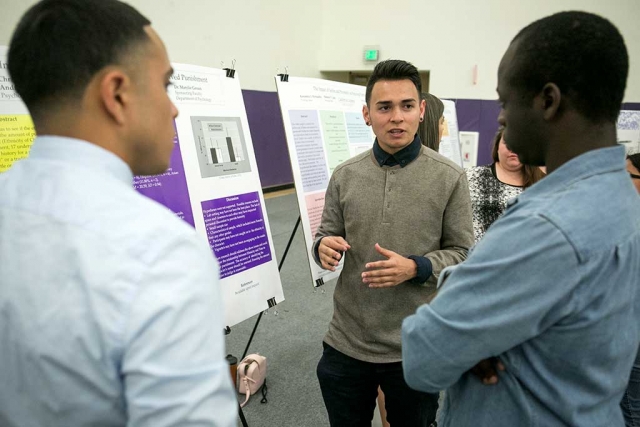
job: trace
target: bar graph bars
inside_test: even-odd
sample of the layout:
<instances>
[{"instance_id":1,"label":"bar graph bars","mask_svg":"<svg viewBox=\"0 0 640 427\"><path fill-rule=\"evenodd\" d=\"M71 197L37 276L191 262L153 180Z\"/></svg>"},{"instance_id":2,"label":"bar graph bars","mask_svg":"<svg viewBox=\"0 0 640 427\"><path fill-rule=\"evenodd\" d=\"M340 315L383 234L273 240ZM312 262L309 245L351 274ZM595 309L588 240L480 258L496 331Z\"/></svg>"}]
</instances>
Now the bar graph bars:
<instances>
[{"instance_id":1,"label":"bar graph bars","mask_svg":"<svg viewBox=\"0 0 640 427\"><path fill-rule=\"evenodd\" d=\"M234 151L235 149L233 145L232 141L230 137L226 137L228 152L229 152L230 160L231 162L235 162L236 160L235 152Z\"/></svg>"},{"instance_id":2,"label":"bar graph bars","mask_svg":"<svg viewBox=\"0 0 640 427\"><path fill-rule=\"evenodd\" d=\"M198 162L202 178L214 177L249 172L251 171L251 164L244 135L241 117L191 116L191 123Z\"/></svg>"},{"instance_id":3,"label":"bar graph bars","mask_svg":"<svg viewBox=\"0 0 640 427\"><path fill-rule=\"evenodd\" d=\"M203 150L206 150L208 163L211 164L232 163L244 160L244 154L240 144L234 144L234 138L227 136L225 137L200 137L200 144Z\"/></svg>"}]
</instances>

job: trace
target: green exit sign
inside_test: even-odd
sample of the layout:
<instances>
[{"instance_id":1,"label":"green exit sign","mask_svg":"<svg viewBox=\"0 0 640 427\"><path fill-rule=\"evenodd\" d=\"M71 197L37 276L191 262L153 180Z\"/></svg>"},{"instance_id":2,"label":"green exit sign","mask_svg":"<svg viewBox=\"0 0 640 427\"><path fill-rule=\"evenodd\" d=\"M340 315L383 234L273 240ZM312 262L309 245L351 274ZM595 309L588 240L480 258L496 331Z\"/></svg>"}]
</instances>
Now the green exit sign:
<instances>
[{"instance_id":1,"label":"green exit sign","mask_svg":"<svg viewBox=\"0 0 640 427\"><path fill-rule=\"evenodd\" d=\"M379 50L375 49L365 49L364 52L364 57L365 61L378 61L379 55Z\"/></svg>"}]
</instances>

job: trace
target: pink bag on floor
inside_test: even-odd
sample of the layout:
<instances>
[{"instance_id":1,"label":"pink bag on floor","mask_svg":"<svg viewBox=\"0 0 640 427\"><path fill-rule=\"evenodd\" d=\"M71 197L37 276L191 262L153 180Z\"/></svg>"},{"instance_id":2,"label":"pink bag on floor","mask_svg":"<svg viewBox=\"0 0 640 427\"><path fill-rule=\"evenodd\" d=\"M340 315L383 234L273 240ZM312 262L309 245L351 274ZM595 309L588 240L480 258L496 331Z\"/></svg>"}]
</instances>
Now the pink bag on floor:
<instances>
[{"instance_id":1,"label":"pink bag on floor","mask_svg":"<svg viewBox=\"0 0 640 427\"><path fill-rule=\"evenodd\" d=\"M237 381L238 393L246 396L245 401L239 406L244 407L249 400L250 396L256 393L262 388L263 398L261 402L266 404L266 391L267 393L266 380L267 363L265 357L258 354L250 354L241 361L237 368Z\"/></svg>"}]
</instances>

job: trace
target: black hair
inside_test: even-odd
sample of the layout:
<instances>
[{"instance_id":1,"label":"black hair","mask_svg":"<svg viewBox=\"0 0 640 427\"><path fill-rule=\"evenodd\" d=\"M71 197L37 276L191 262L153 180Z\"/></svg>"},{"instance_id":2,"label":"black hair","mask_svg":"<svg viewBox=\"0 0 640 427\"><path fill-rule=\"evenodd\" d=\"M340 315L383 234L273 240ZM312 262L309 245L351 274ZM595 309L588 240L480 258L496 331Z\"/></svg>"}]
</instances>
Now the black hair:
<instances>
[{"instance_id":1,"label":"black hair","mask_svg":"<svg viewBox=\"0 0 640 427\"><path fill-rule=\"evenodd\" d=\"M620 111L625 89L629 66L629 59L623 38L617 28L609 21L597 15L576 11L558 13L534 22L520 31L511 43L518 42L514 67L509 83L517 88L521 88L532 97L540 92L546 83L555 83L564 95L568 96L574 108L593 123L615 122Z\"/></svg>"},{"instance_id":2,"label":"black hair","mask_svg":"<svg viewBox=\"0 0 640 427\"><path fill-rule=\"evenodd\" d=\"M419 124L418 133L423 145L437 152L439 149L440 137L439 133L440 119L442 118L444 111L444 103L437 97L428 93L421 93L421 99L426 101L426 105L424 119Z\"/></svg>"},{"instance_id":3,"label":"black hair","mask_svg":"<svg viewBox=\"0 0 640 427\"><path fill-rule=\"evenodd\" d=\"M106 66L120 63L133 48L150 39L144 29L151 22L129 5L116 0L43 0L31 7L21 19L11 38L8 55L8 69L16 90L35 119L46 109L59 102L78 100L95 74Z\"/></svg>"},{"instance_id":4,"label":"black hair","mask_svg":"<svg viewBox=\"0 0 640 427\"><path fill-rule=\"evenodd\" d=\"M639 171L640 171L640 153L634 153L636 154L631 154L627 156L627 158L635 168Z\"/></svg>"},{"instance_id":5,"label":"black hair","mask_svg":"<svg viewBox=\"0 0 640 427\"><path fill-rule=\"evenodd\" d=\"M368 81L366 88L366 104L369 105L369 103L374 85L380 80L401 80L408 79L414 84L417 90L418 95L419 97L422 91L421 79L418 71L416 67L410 63L402 60L393 60L389 59L381 62L376 65Z\"/></svg>"}]
</instances>

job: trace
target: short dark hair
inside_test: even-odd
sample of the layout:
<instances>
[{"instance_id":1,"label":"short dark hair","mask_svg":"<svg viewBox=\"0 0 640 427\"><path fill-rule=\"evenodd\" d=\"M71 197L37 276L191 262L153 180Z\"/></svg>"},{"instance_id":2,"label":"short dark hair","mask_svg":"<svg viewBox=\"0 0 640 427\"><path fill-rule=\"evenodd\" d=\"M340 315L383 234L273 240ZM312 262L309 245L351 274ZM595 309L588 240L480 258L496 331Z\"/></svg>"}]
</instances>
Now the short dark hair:
<instances>
[{"instance_id":1,"label":"short dark hair","mask_svg":"<svg viewBox=\"0 0 640 427\"><path fill-rule=\"evenodd\" d=\"M8 55L8 69L17 92L35 118L53 103L79 99L95 74L106 66L119 63L132 48L149 39L144 29L151 22L129 5L116 0L43 0L31 7L21 19L11 38Z\"/></svg>"},{"instance_id":2,"label":"short dark hair","mask_svg":"<svg viewBox=\"0 0 640 427\"><path fill-rule=\"evenodd\" d=\"M444 112L444 103L437 97L428 93L421 93L421 99L426 101L426 104L424 120L419 123L418 133L423 145L437 152L439 149L440 138L439 137L439 132L440 120Z\"/></svg>"},{"instance_id":3,"label":"short dark hair","mask_svg":"<svg viewBox=\"0 0 640 427\"><path fill-rule=\"evenodd\" d=\"M512 42L519 41L516 54L515 71L512 75L509 83L515 87L522 88L532 97L540 92L546 83L555 83L565 96L569 97L574 108L593 123L615 122L620 110L625 90L629 66L628 52L621 34L613 24L600 16L584 12L570 11L558 13L534 22L520 31Z\"/></svg>"},{"instance_id":4,"label":"short dark hair","mask_svg":"<svg viewBox=\"0 0 640 427\"><path fill-rule=\"evenodd\" d=\"M522 164L521 175L523 183L522 187L527 188L531 186L546 176L546 174L541 171L539 167L530 165L526 165ZM499 146L501 141L504 133L505 128L504 126L500 126L494 138L492 146L492 158L495 164L499 162L499 154L498 156Z\"/></svg>"},{"instance_id":5,"label":"short dark hair","mask_svg":"<svg viewBox=\"0 0 640 427\"><path fill-rule=\"evenodd\" d=\"M366 88L366 103L368 106L371 96L372 90L376 82L383 80L400 80L409 79L416 87L418 95L419 97L422 91L421 79L417 68L409 62L401 60L393 60L389 59L381 62L376 65L368 81Z\"/></svg>"},{"instance_id":6,"label":"short dark hair","mask_svg":"<svg viewBox=\"0 0 640 427\"><path fill-rule=\"evenodd\" d=\"M634 153L636 154L631 154L627 156L627 158L638 171L640 171L640 153Z\"/></svg>"}]
</instances>

